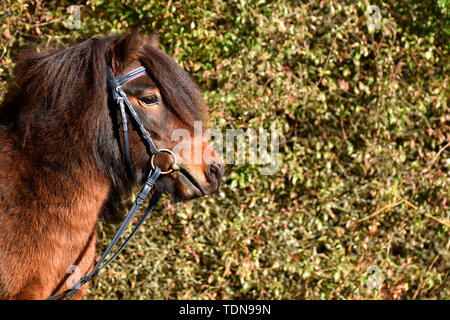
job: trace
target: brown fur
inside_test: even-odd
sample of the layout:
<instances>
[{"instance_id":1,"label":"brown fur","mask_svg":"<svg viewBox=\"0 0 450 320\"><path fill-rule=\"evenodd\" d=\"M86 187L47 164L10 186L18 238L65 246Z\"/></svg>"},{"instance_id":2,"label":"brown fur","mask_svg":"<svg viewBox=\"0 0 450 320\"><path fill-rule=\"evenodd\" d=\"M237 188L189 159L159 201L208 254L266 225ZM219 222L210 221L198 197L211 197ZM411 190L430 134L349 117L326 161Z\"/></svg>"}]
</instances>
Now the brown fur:
<instances>
[{"instance_id":1,"label":"brown fur","mask_svg":"<svg viewBox=\"0 0 450 320\"><path fill-rule=\"evenodd\" d=\"M106 65L111 64L117 77L140 65L145 65L149 75L127 83L124 88L142 120L159 148L172 148L175 142L170 140L170 133L176 128L185 128L193 132L193 120L201 120L205 105L197 88L186 73L168 56L156 47L156 41L136 32L118 37L110 37L87 40L69 48L49 49L41 53L27 53L19 59L19 63L4 102L0 107L0 299L43 299L67 289L68 267L76 264L83 275L88 273L94 263L97 222L100 216L114 221L121 216L120 196L130 191L132 185L142 182L149 170L149 151L130 120L130 146L134 170L131 174L126 168L118 109L108 93L106 78ZM162 177L157 184L158 190L170 193L179 200L190 199L201 195L185 176L179 173ZM213 176L210 170L211 164L187 165L183 168L194 176L204 195L215 192L219 186L223 167ZM155 92L162 97L160 106L148 110L139 106L139 95ZM170 158L158 155L157 164L163 167L169 165ZM74 298L80 298L86 289L85 285Z\"/></svg>"}]
</instances>

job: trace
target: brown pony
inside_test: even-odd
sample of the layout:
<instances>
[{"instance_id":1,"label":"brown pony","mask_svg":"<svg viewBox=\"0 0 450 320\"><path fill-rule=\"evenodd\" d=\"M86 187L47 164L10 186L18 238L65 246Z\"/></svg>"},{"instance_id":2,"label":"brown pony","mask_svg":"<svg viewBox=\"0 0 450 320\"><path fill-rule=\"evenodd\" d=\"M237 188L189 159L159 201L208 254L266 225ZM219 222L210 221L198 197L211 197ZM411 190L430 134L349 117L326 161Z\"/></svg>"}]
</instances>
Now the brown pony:
<instances>
[{"instance_id":1,"label":"brown pony","mask_svg":"<svg viewBox=\"0 0 450 320\"><path fill-rule=\"evenodd\" d=\"M139 31L124 35L90 39L70 47L27 53L20 59L15 71L15 76L0 108L0 299L43 299L66 290L67 268L72 265L78 266L82 276L92 269L94 262L97 224L100 217L115 222L125 210L120 205L121 196L130 192L133 185L143 183L150 169L150 153L133 122L128 117L129 137L133 172L127 169L119 111L107 86L107 65L111 66L117 78L141 65L146 68L147 74L123 85L123 89L158 148L172 149L180 141L171 141L172 132L176 129L185 129L194 135L194 121L201 120L206 110L206 106L197 87L186 73L167 55L158 48L155 36L145 37ZM156 185L157 192L166 192L179 201L191 199L218 191L223 171L220 158L195 164L187 154L177 159L184 170L161 176ZM162 153L156 157L156 163L163 171L171 164L170 156ZM191 139L193 148L198 143L203 150L211 147L206 140ZM84 285L74 297L79 298L87 291ZM160 104L149 106L146 101L152 100L159 98Z\"/></svg>"}]
</instances>

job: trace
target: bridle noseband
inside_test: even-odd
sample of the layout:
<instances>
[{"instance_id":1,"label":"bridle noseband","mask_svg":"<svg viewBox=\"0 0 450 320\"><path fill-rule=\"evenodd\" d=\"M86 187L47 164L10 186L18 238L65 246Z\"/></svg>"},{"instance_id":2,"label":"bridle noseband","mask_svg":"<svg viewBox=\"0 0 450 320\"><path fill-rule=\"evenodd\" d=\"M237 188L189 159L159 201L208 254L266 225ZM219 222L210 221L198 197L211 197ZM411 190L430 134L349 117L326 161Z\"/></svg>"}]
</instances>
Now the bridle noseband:
<instances>
[{"instance_id":1,"label":"bridle noseband","mask_svg":"<svg viewBox=\"0 0 450 320\"><path fill-rule=\"evenodd\" d=\"M181 169L176 162L176 156L170 149L158 149L152 139L149 133L145 128L143 124L121 86L123 84L146 74L146 69L142 66L118 78L116 78L110 66L107 66L107 77L108 85L111 90L114 101L118 104L120 111L122 123L126 159L130 170L133 170L129 145L127 119L127 110L138 127L141 135L150 149L151 153L150 160L151 170L143 187L139 193L132 207L116 233L105 251L90 273L84 276L71 288L59 294L50 297L46 300L57 300L65 296L67 300L71 299L74 294L78 291L80 287L90 281L96 276L117 257L132 238L156 205L161 196L160 192L155 194L145 212L131 233L115 253L104 265L103 262L120 239L143 202L145 201L160 175L168 174ZM167 171L162 172L160 168L154 164L154 157L162 152L168 153L171 155L173 163Z\"/></svg>"}]
</instances>

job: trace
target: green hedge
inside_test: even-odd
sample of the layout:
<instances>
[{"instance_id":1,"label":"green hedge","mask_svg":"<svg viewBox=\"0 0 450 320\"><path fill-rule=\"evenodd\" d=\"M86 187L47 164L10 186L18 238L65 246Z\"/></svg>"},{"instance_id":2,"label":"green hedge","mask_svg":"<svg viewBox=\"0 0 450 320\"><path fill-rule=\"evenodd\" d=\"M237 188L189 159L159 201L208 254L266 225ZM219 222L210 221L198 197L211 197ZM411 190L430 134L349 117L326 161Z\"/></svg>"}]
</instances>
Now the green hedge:
<instances>
[{"instance_id":1,"label":"green hedge","mask_svg":"<svg viewBox=\"0 0 450 320\"><path fill-rule=\"evenodd\" d=\"M0 3L1 27L1 68L0 89L3 94L14 65L14 55L23 47L36 44L66 45L91 36L123 32L139 27L148 33L158 29L161 46L198 81L210 106L213 128L275 128L280 130L280 168L276 175L263 176L254 165L228 165L223 187L218 194L188 203L172 205L167 197L118 261L91 286L87 298L122 299L408 299L416 298L449 299L450 224L449 191L450 148L449 121L449 1L264 1L109 1L95 0L81 3L81 30L67 28L69 1L7 1ZM367 287L370 265L379 267L383 278L381 290L372 290ZM368 30L369 4L379 5L382 18L380 29ZM99 232L99 252L103 250L116 228L102 225Z\"/></svg>"}]
</instances>

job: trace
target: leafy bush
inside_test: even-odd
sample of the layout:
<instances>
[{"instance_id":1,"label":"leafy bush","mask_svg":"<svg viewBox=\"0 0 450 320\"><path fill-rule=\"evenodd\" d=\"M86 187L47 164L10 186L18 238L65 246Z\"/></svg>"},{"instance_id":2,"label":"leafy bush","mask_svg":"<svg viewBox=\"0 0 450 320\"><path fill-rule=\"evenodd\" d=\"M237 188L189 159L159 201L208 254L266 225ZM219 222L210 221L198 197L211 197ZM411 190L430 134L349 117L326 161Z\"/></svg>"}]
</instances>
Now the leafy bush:
<instances>
[{"instance_id":1,"label":"leafy bush","mask_svg":"<svg viewBox=\"0 0 450 320\"><path fill-rule=\"evenodd\" d=\"M212 115L212 128L275 128L280 130L280 168L276 175L261 176L257 165L229 165L221 191L215 195L188 203L173 204L167 199L161 203L142 231L111 268L94 281L87 298L118 299L377 299L450 298L449 273L450 242L449 175L450 164L448 88L450 27L448 17L449 1L376 1L382 18L379 30L368 28L369 1L168 1L145 0L111 1L95 0L81 3L81 29L67 29L69 1L7 1L1 3L1 88L2 94L14 67L13 55L29 44L66 45L91 36L123 32L139 27L148 33L158 29L161 46L192 75L202 88ZM367 285L370 265L378 266L382 276L381 290L370 290ZM99 252L103 250L116 228L102 225L99 231Z\"/></svg>"}]
</instances>

